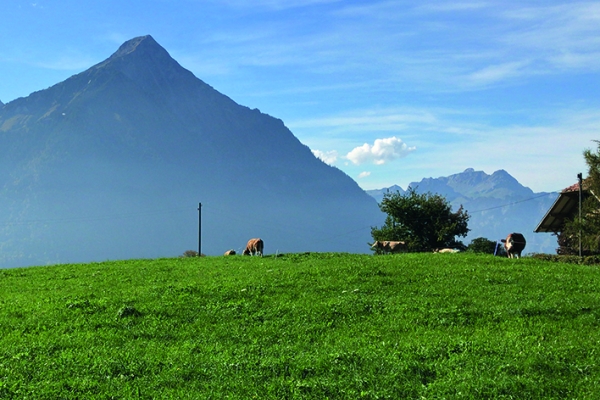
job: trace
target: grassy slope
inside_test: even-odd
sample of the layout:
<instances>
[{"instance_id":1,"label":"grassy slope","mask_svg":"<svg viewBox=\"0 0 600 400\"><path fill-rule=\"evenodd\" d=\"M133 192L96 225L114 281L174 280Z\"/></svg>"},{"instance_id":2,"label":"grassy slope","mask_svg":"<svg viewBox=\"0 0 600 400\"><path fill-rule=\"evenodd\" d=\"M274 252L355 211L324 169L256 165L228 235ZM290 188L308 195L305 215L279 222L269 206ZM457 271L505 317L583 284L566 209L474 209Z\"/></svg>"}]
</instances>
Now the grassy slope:
<instances>
[{"instance_id":1,"label":"grassy slope","mask_svg":"<svg viewBox=\"0 0 600 400\"><path fill-rule=\"evenodd\" d=\"M219 257L126 261L6 270L0 270L0 398L264 398L521 398L595 398L600 391L599 341L600 301L600 270L596 267L549 263L531 259L513 260L465 254L413 254L378 256L339 254L312 254L277 257Z\"/></svg>"}]
</instances>

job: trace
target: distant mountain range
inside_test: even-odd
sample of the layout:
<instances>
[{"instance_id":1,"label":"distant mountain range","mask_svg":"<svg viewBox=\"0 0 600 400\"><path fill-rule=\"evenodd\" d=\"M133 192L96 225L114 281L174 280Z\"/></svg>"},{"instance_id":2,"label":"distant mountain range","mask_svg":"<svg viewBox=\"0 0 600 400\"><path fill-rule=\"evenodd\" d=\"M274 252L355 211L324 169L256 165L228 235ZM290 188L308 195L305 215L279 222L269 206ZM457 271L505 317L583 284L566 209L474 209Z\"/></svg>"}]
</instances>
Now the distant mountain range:
<instances>
[{"instance_id":1,"label":"distant mountain range","mask_svg":"<svg viewBox=\"0 0 600 400\"><path fill-rule=\"evenodd\" d=\"M240 105L203 82L181 66L149 35L128 40L108 59L49 88L0 106L0 267L9 267L131 258L173 257L198 248L198 235L202 237L202 253L219 256L229 249L241 250L249 238L260 237L265 241L265 253L317 251L369 252L370 228L383 222L384 218L375 201L343 172L322 162L288 130L281 120Z\"/></svg>"},{"instance_id":2,"label":"distant mountain range","mask_svg":"<svg viewBox=\"0 0 600 400\"><path fill-rule=\"evenodd\" d=\"M463 172L445 177L423 179L419 182L411 182L406 189L412 188L419 193L431 192L443 195L456 210L462 204L471 216L468 225L471 230L463 242L468 245L473 238L484 237L490 240L497 241L505 237L508 233L519 232L525 235L527 242L525 253L555 253L557 246L556 237L550 234L533 232L558 195L557 193L535 193L530 189L521 185L517 180L504 170L499 170L490 175L470 168ZM366 191L379 202L383 199L384 193L397 191L401 194L405 192L401 187L395 185L388 188Z\"/></svg>"}]
</instances>

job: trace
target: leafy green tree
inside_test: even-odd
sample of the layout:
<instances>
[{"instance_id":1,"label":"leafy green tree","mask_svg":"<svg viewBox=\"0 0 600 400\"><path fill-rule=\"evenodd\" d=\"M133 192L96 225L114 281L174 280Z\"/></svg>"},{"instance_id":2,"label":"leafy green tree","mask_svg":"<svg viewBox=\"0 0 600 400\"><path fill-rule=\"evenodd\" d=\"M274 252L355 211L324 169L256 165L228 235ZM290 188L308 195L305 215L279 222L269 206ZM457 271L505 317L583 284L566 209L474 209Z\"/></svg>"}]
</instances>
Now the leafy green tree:
<instances>
[{"instance_id":1,"label":"leafy green tree","mask_svg":"<svg viewBox=\"0 0 600 400\"><path fill-rule=\"evenodd\" d=\"M578 215L571 219L566 221L562 232L558 235L559 249L559 254L578 254L579 240L579 234L581 231L583 254L587 255L594 254L600 254L600 141L595 141L598 148L594 151L587 149L583 152L584 158L588 168L588 176L584 181L585 197L582 204L582 217L580 220Z\"/></svg>"},{"instance_id":2,"label":"leafy green tree","mask_svg":"<svg viewBox=\"0 0 600 400\"><path fill-rule=\"evenodd\" d=\"M384 225L380 228L372 227L371 234L374 240L405 241L408 251L415 252L425 252L432 251L438 248L454 248L465 249L464 243L456 240L456 236L465 237L469 230L467 226L469 216L466 210L461 206L457 212L453 212L448 201L441 195L428 193L418 194L412 187L406 193L392 192L385 193L379 207L387 215Z\"/></svg>"},{"instance_id":3,"label":"leafy green tree","mask_svg":"<svg viewBox=\"0 0 600 400\"><path fill-rule=\"evenodd\" d=\"M502 246L497 246L497 242L488 239L483 237L479 237L472 240L471 242L467 247L467 251L476 253L493 254L498 252L500 250L496 247L500 247Z\"/></svg>"}]
</instances>

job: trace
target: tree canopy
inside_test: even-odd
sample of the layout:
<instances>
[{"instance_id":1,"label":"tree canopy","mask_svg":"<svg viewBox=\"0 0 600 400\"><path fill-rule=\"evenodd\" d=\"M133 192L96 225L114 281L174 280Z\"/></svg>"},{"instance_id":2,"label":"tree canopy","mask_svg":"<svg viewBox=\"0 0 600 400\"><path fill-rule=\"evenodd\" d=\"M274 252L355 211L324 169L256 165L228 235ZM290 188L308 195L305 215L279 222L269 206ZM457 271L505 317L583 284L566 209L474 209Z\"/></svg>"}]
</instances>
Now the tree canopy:
<instances>
[{"instance_id":1,"label":"tree canopy","mask_svg":"<svg viewBox=\"0 0 600 400\"><path fill-rule=\"evenodd\" d=\"M590 149L584 150L583 154L588 170L588 176L585 180L584 188L586 193L585 197L582 203L582 217L580 220L578 213L571 219L566 221L563 230L558 236L559 248L558 250L559 254L578 254L580 231L583 251L585 255L600 253L600 141L595 141L598 148L594 151Z\"/></svg>"},{"instance_id":2,"label":"tree canopy","mask_svg":"<svg viewBox=\"0 0 600 400\"><path fill-rule=\"evenodd\" d=\"M439 248L454 248L465 249L464 243L456 240L456 236L465 237L469 230L467 226L469 216L466 210L461 206L456 212L452 212L452 208L446 198L437 194L428 193L419 194L413 188L409 188L406 193L392 192L385 193L379 207L387 215L384 225L380 228L372 227L371 234L374 240L404 241L408 251L417 252L423 252L432 251Z\"/></svg>"},{"instance_id":3,"label":"tree canopy","mask_svg":"<svg viewBox=\"0 0 600 400\"><path fill-rule=\"evenodd\" d=\"M498 246L496 242L483 237L479 237L472 240L470 244L467 247L467 251L470 251L476 253L492 254L497 253L504 253L504 246Z\"/></svg>"}]
</instances>

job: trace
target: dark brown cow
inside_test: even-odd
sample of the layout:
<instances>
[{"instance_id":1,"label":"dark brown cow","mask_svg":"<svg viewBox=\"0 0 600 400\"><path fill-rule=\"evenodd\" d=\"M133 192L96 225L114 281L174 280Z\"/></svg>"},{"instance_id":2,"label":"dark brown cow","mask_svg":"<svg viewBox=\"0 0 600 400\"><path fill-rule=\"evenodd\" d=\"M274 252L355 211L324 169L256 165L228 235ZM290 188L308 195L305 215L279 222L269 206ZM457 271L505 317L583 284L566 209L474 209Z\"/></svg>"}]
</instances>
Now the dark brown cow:
<instances>
[{"instance_id":1,"label":"dark brown cow","mask_svg":"<svg viewBox=\"0 0 600 400\"><path fill-rule=\"evenodd\" d=\"M254 238L249 240L242 254L245 255L258 255L263 256L264 243L262 239L258 238Z\"/></svg>"},{"instance_id":2,"label":"dark brown cow","mask_svg":"<svg viewBox=\"0 0 600 400\"><path fill-rule=\"evenodd\" d=\"M371 248L376 249L381 251L385 254L390 253L397 253L403 250L405 246L405 242L401 241L375 241L371 246Z\"/></svg>"},{"instance_id":3,"label":"dark brown cow","mask_svg":"<svg viewBox=\"0 0 600 400\"><path fill-rule=\"evenodd\" d=\"M504 243L504 247L509 258L521 258L521 254L524 249L526 245L526 241L524 237L521 233L510 233L505 240L504 238L500 241Z\"/></svg>"},{"instance_id":4,"label":"dark brown cow","mask_svg":"<svg viewBox=\"0 0 600 400\"><path fill-rule=\"evenodd\" d=\"M229 250L224 253L225 257L226 256L236 255L236 251L232 249Z\"/></svg>"}]
</instances>

